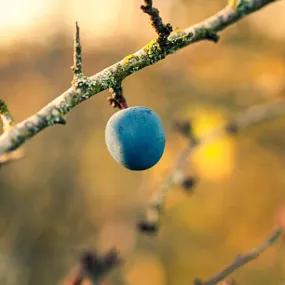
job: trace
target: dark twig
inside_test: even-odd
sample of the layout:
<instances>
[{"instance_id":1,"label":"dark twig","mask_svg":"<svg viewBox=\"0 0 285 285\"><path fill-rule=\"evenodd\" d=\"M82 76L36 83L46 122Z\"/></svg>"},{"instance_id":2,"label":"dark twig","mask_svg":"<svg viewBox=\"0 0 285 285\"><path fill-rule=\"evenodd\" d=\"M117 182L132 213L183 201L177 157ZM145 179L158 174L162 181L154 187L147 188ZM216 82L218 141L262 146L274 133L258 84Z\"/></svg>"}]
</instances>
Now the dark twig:
<instances>
[{"instance_id":1,"label":"dark twig","mask_svg":"<svg viewBox=\"0 0 285 285\"><path fill-rule=\"evenodd\" d=\"M172 190L174 185L183 185L185 182L185 169L189 161L193 152L198 148L208 144L223 136L236 134L243 130L268 120L285 115L285 100L281 99L274 102L264 104L251 107L247 110L239 114L224 125L213 130L199 138L194 137L191 127L188 123L183 122L175 125L181 133L188 138L188 143L181 151L176 161L158 189L153 195L147 208L145 218L138 223L140 231L147 233L159 230L160 218L162 213L167 195ZM147 231L149 226L154 231ZM193 186L197 184L197 179L195 176L195 182Z\"/></svg>"},{"instance_id":2,"label":"dark twig","mask_svg":"<svg viewBox=\"0 0 285 285\"><path fill-rule=\"evenodd\" d=\"M111 271L114 267L118 265L120 261L117 252L114 250L112 250L108 252L103 256L99 256L96 252L91 252L89 251L83 254L80 261L80 267L77 274L69 284L70 285L82 285L84 280L87 278L91 281L93 285L98 285L104 276Z\"/></svg>"},{"instance_id":3,"label":"dark twig","mask_svg":"<svg viewBox=\"0 0 285 285\"><path fill-rule=\"evenodd\" d=\"M144 0L145 4L141 6L142 11L150 16L151 23L155 30L158 35L158 43L163 51L167 46L167 39L170 34L173 30L173 29L170 23L164 24L162 19L159 14L159 10L157 8L153 7L153 1L151 0Z\"/></svg>"},{"instance_id":4,"label":"dark twig","mask_svg":"<svg viewBox=\"0 0 285 285\"><path fill-rule=\"evenodd\" d=\"M186 177L182 180L181 185L186 192L190 192L196 185L198 181L198 178L194 176L188 176Z\"/></svg>"},{"instance_id":5,"label":"dark twig","mask_svg":"<svg viewBox=\"0 0 285 285\"><path fill-rule=\"evenodd\" d=\"M122 109L128 108L128 105L126 100L123 94L123 89L121 85L119 85L119 86L111 88L109 90L111 93L111 97L110 95L107 99L110 104L113 108L117 108Z\"/></svg>"},{"instance_id":6,"label":"dark twig","mask_svg":"<svg viewBox=\"0 0 285 285\"><path fill-rule=\"evenodd\" d=\"M81 74L82 76L82 49L80 41L80 29L77 21L76 23L76 28L74 38L74 64L72 67L72 69L74 73L74 77L75 81Z\"/></svg>"},{"instance_id":7,"label":"dark twig","mask_svg":"<svg viewBox=\"0 0 285 285\"><path fill-rule=\"evenodd\" d=\"M237 256L235 260L228 265L220 272L206 281L202 281L199 279L194 280L194 285L213 285L217 284L222 281L233 272L259 257L259 256L275 243L281 235L283 231L279 228L273 231L273 232L261 245L245 254Z\"/></svg>"},{"instance_id":8,"label":"dark twig","mask_svg":"<svg viewBox=\"0 0 285 285\"><path fill-rule=\"evenodd\" d=\"M173 167L169 172L169 173L165 178L157 191L152 195L151 200L146 212L146 216L143 220L139 221L138 226L139 230L145 233L152 233L156 232L159 228L160 219L164 206L167 195L172 189L174 185L178 185L183 183L184 177L184 171L186 167L189 158L192 152L192 142L191 139L189 144L179 153L176 161ZM147 230L149 227L152 231ZM144 227L141 226L144 225Z\"/></svg>"}]
</instances>

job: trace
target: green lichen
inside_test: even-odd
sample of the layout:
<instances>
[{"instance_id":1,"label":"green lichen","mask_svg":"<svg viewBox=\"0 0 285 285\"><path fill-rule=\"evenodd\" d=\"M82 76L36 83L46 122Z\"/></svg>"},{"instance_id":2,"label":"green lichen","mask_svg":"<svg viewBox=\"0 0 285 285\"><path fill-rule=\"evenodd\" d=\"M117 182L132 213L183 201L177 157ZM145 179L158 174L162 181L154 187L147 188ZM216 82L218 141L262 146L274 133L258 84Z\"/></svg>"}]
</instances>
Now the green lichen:
<instances>
[{"instance_id":1,"label":"green lichen","mask_svg":"<svg viewBox=\"0 0 285 285\"><path fill-rule=\"evenodd\" d=\"M156 39L151 40L148 44L146 44L143 48L143 50L147 53L149 54L154 52L154 51L158 52L157 51L161 52L161 48Z\"/></svg>"},{"instance_id":2,"label":"green lichen","mask_svg":"<svg viewBox=\"0 0 285 285\"><path fill-rule=\"evenodd\" d=\"M138 57L136 55L132 54L131 54L127 56L123 59L123 64L126 65L128 65L132 63L133 61L137 60Z\"/></svg>"},{"instance_id":3,"label":"green lichen","mask_svg":"<svg viewBox=\"0 0 285 285\"><path fill-rule=\"evenodd\" d=\"M162 59L166 56L168 52L167 49L162 50L157 40L151 40L147 45L143 47L143 49L147 56L146 61L147 59L148 64L152 64Z\"/></svg>"},{"instance_id":4,"label":"green lichen","mask_svg":"<svg viewBox=\"0 0 285 285\"><path fill-rule=\"evenodd\" d=\"M8 108L5 102L1 99L0 100L0 114L6 115L10 115Z\"/></svg>"},{"instance_id":5,"label":"green lichen","mask_svg":"<svg viewBox=\"0 0 285 285\"><path fill-rule=\"evenodd\" d=\"M251 9L251 5L252 3L247 0L240 0L238 4L237 5L236 9L240 15L244 16L245 15L249 13L247 12Z\"/></svg>"}]
</instances>

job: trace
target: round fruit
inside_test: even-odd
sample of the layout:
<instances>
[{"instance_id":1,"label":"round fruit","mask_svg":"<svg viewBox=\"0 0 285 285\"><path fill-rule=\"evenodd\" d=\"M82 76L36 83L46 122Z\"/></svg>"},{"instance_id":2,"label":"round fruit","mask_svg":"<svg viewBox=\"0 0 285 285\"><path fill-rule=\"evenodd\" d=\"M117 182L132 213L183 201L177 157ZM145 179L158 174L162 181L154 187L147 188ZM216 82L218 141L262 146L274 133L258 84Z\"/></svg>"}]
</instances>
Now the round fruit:
<instances>
[{"instance_id":1,"label":"round fruit","mask_svg":"<svg viewBox=\"0 0 285 285\"><path fill-rule=\"evenodd\" d=\"M150 168L158 162L163 153L165 145L165 136L162 124L157 114L148 108L139 106L136 106L121 110L115 113L108 121L105 131L105 140L109 151L115 160L127 168L133 170L142 170Z\"/></svg>"}]
</instances>

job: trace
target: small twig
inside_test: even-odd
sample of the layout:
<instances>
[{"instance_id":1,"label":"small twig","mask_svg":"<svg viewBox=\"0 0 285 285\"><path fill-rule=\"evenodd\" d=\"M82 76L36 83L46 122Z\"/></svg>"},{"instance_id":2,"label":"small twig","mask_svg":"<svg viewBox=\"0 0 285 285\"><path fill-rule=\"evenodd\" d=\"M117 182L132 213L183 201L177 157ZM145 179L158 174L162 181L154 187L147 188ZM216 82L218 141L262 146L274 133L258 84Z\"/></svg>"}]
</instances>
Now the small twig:
<instances>
[{"instance_id":1,"label":"small twig","mask_svg":"<svg viewBox=\"0 0 285 285\"><path fill-rule=\"evenodd\" d=\"M116 250L111 250L104 255L105 256L100 256L95 252L88 251L82 255L80 262L80 267L76 275L68 285L82 285L86 278L90 280L93 285L98 285L102 278L108 273L117 265L118 265L120 261Z\"/></svg>"},{"instance_id":2,"label":"small twig","mask_svg":"<svg viewBox=\"0 0 285 285\"><path fill-rule=\"evenodd\" d=\"M153 7L153 1L151 0L144 0L145 4L141 6L142 11L150 16L151 23L155 30L158 35L158 43L162 49L166 48L167 46L167 39L172 31L173 31L173 29L170 23L164 24L162 19L159 14L159 10L157 8Z\"/></svg>"},{"instance_id":3,"label":"small twig","mask_svg":"<svg viewBox=\"0 0 285 285\"><path fill-rule=\"evenodd\" d=\"M73 57L74 55L73 61L74 59L74 65L71 67L74 73L74 80L76 80L81 74L82 76L82 49L80 41L80 29L77 21L76 23L76 28L74 38L74 52Z\"/></svg>"},{"instance_id":4,"label":"small twig","mask_svg":"<svg viewBox=\"0 0 285 285\"><path fill-rule=\"evenodd\" d=\"M192 142L189 143L179 154L175 164L163 181L158 190L154 193L152 197L149 205L146 211L146 215L144 219L138 222L138 229L145 233L156 233L159 228L160 219L164 206L167 195L172 189L174 185L182 184L184 180L184 170L186 167L189 157L191 154L193 149L192 146Z\"/></svg>"},{"instance_id":5,"label":"small twig","mask_svg":"<svg viewBox=\"0 0 285 285\"><path fill-rule=\"evenodd\" d=\"M4 132L8 130L12 127L13 123L13 119L11 114L8 109L7 105L0 97L0 117L2 121L3 127Z\"/></svg>"},{"instance_id":6,"label":"small twig","mask_svg":"<svg viewBox=\"0 0 285 285\"><path fill-rule=\"evenodd\" d=\"M194 280L194 285L213 285L217 284L222 281L233 272L259 257L259 256L275 243L281 235L282 234L282 230L278 227L261 245L245 254L237 256L235 260L228 265L220 272L206 281L202 281L199 279Z\"/></svg>"},{"instance_id":7,"label":"small twig","mask_svg":"<svg viewBox=\"0 0 285 285\"><path fill-rule=\"evenodd\" d=\"M178 158L158 189L152 196L146 211L145 218L137 224L140 231L147 233L152 233L158 230L160 221L160 217L162 213L167 195L172 190L174 185L183 185L185 178L185 169L192 154L195 150L216 140L224 136L237 134L239 132L253 126L263 122L285 114L285 100L277 100L272 103L268 103L251 107L247 110L239 114L224 125L213 130L199 138L195 138L191 130L191 126L184 123L177 124L177 126L181 133L188 138L188 143L182 150L178 156Z\"/></svg>"},{"instance_id":8,"label":"small twig","mask_svg":"<svg viewBox=\"0 0 285 285\"><path fill-rule=\"evenodd\" d=\"M111 91L111 97L110 95L107 99L109 103L113 108L117 108L122 109L128 108L128 105L126 100L123 94L123 89L121 85L114 87L109 89L110 93Z\"/></svg>"}]
</instances>

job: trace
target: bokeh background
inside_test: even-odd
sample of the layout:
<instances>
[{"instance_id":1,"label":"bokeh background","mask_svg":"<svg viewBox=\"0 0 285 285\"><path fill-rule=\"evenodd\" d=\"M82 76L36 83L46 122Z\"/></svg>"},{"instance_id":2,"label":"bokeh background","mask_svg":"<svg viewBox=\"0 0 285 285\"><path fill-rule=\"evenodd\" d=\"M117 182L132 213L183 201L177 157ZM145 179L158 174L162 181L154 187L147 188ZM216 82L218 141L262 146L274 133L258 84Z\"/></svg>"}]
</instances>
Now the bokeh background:
<instances>
[{"instance_id":1,"label":"bokeh background","mask_svg":"<svg viewBox=\"0 0 285 285\"><path fill-rule=\"evenodd\" d=\"M137 232L135 224L144 211L151 193L156 191L179 152L188 142L172 128L176 119L192 119L196 133L202 134L218 126L239 112L255 104L270 102L285 95L285 33L284 2L280 1L227 29L218 44L203 42L189 47L159 63L135 74L124 81L125 94L130 105L145 105L155 110L163 120L167 135L167 149L160 163L152 169L144 172L129 172L114 162L108 153L104 143L104 126L114 111L106 102L107 92L99 94L79 106L68 115L66 126L52 127L39 134L24 146L26 157L0 169L0 285L62 284L77 265L78 257L83 250L92 248L102 252L114 247L118 248L124 263L108 277L104 284L153 285L190 284L195 277L207 278L217 272L237 254L257 245L269 234L276 224L276 214L285 202L285 117L272 120L246 131L235 137L224 138L194 153L193 160L189 162L189 175L193 172L199 177L200 182L192 193L187 193L180 187L175 187L168 197L160 232L155 236L146 236ZM141 0L9 0L0 0L0 93L18 122L35 112L71 85L72 41L75 19L80 22L84 57L84 70L86 74L93 74L139 48L155 36L146 16L140 10ZM285 285L285 243L283 239L254 262L234 274L237 284L266 285L270 284ZM180 29L201 20L219 10L226 4L226 0L156 0L164 19Z\"/></svg>"}]
</instances>

